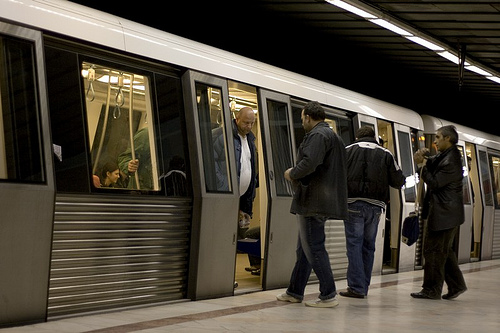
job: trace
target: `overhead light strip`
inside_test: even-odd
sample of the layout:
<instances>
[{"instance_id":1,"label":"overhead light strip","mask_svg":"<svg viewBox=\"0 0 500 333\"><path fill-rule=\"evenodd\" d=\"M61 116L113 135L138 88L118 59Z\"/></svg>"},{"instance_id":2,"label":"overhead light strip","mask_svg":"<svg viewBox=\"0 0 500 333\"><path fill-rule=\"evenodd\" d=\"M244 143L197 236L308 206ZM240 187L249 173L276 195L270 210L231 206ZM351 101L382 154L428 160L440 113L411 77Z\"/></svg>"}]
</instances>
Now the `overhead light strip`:
<instances>
[{"instance_id":1,"label":"overhead light strip","mask_svg":"<svg viewBox=\"0 0 500 333\"><path fill-rule=\"evenodd\" d=\"M432 51L455 64L459 65L459 59L456 52L440 42L399 21L392 19L390 21L384 18L385 14L356 0L325 0L326 2L350 12L386 29L391 31L403 37ZM470 60L464 62L464 68L470 71L474 72L500 84L500 75L491 73L491 69L485 68L479 64Z\"/></svg>"}]
</instances>

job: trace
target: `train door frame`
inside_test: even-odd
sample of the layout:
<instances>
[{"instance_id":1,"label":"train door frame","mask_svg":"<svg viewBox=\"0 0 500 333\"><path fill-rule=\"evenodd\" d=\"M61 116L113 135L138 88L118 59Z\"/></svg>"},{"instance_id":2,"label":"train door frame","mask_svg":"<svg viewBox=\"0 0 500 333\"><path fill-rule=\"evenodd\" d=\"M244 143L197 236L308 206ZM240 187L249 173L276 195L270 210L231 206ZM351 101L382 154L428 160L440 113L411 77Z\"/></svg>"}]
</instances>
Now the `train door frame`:
<instances>
[{"instance_id":1,"label":"train door frame","mask_svg":"<svg viewBox=\"0 0 500 333\"><path fill-rule=\"evenodd\" d=\"M412 194L414 199L416 201L416 191L415 164L413 160L413 152L411 142L411 131L410 127L399 124L393 124L395 140L395 148L398 153L395 157L398 163L398 164L406 175L406 183L402 190L398 190L391 188L391 192L395 194L391 196L391 203L393 200L393 196L398 195L400 200L399 227L398 233L399 237L398 241L399 253L398 272L415 270L415 257L416 245L408 246L401 246L401 236L403 219L411 212L415 210L415 201L411 201L407 201L406 193L409 188L413 188L410 192L410 199ZM401 134L408 135L408 146L404 149L400 146L402 142L401 143ZM405 152L410 151L409 161L403 161L403 152ZM406 164L411 167L411 170L404 170Z\"/></svg>"},{"instance_id":2,"label":"train door frame","mask_svg":"<svg viewBox=\"0 0 500 333\"><path fill-rule=\"evenodd\" d=\"M294 139L292 109L290 96L283 94L259 88L259 108L264 151L268 198L267 213L267 219L265 229L265 259L262 274L262 286L264 290L283 287L287 286L295 260L295 253L298 230L295 217L290 212L292 197L291 188L288 188L288 194L278 193L278 179L284 181L283 185L290 186L284 179L283 174L275 174L277 160L274 159L275 153L286 154L283 150L279 151L272 137L272 114L268 103L279 103L282 107L286 107L287 122L281 125L287 126L289 137L289 154L288 159L291 165L281 167L292 167L296 160L296 156Z\"/></svg>"},{"instance_id":3,"label":"train door frame","mask_svg":"<svg viewBox=\"0 0 500 333\"><path fill-rule=\"evenodd\" d=\"M190 262L189 268L188 297L194 300L234 295L235 258L237 235L237 224L239 201L237 182L232 125L229 109L228 87L227 80L206 74L188 70L182 77L183 86L185 91L184 100L186 111L188 138L193 186L193 214ZM222 96L220 100L223 124L226 158L229 174L228 180L230 188L227 192L208 191L205 176L205 166L201 143L201 132L196 89L197 83L220 89ZM210 146L212 143L204 142Z\"/></svg>"},{"instance_id":4,"label":"train door frame","mask_svg":"<svg viewBox=\"0 0 500 333\"><path fill-rule=\"evenodd\" d=\"M483 212L481 246L480 260L491 260L492 256L493 230L495 209L493 201L493 187L489 164L488 149L483 146L476 145L476 156L478 156L479 174ZM487 160L482 160L484 156Z\"/></svg>"},{"instance_id":5,"label":"train door frame","mask_svg":"<svg viewBox=\"0 0 500 333\"><path fill-rule=\"evenodd\" d=\"M0 302L0 325L11 325L46 321L47 315L47 306L53 220L54 216L55 188L53 166L53 149L50 138L49 117L42 36L41 32L11 24L0 22L0 36L31 45L31 62L34 85L33 90L36 105L30 105L32 110L36 111L36 124L38 132L38 147L32 148L40 154L40 179L35 182L12 179L0 182L0 210L2 214L2 231L0 235L1 266L0 281L2 288L2 298ZM3 111L0 103L1 129L3 138ZM31 151L22 151L23 156L30 156ZM27 74L16 81L30 79ZM8 99L10 95L2 97ZM28 124L24 124L29 131Z\"/></svg>"},{"instance_id":6,"label":"train door frame","mask_svg":"<svg viewBox=\"0 0 500 333\"><path fill-rule=\"evenodd\" d=\"M470 186L470 178L468 170L468 163L467 158L465 141L459 139L457 145L462 152L462 162L464 170L464 184L462 185L467 186L468 202L464 202L464 223L459 227L458 240L457 259L459 263L465 263L470 262L471 249L471 245L473 216L473 210L471 193Z\"/></svg>"}]
</instances>

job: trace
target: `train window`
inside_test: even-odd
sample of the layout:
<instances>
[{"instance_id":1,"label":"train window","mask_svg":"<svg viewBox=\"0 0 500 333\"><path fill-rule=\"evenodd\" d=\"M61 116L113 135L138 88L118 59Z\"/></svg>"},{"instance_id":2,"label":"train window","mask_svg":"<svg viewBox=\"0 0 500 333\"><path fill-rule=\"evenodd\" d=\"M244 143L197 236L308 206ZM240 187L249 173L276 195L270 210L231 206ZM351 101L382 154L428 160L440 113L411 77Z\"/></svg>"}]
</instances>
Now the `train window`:
<instances>
[{"instance_id":1,"label":"train window","mask_svg":"<svg viewBox=\"0 0 500 333\"><path fill-rule=\"evenodd\" d=\"M91 157L93 183L94 187L104 189L129 189L158 191L160 189L153 126L152 108L150 94L150 78L140 74L121 70L83 61L81 72L84 83L88 134Z\"/></svg>"},{"instance_id":2,"label":"train window","mask_svg":"<svg viewBox=\"0 0 500 333\"><path fill-rule=\"evenodd\" d=\"M0 179L23 182L36 183L45 183L45 172L43 166L43 159L39 118L39 105L36 80L35 52L33 43L18 39L0 35Z\"/></svg>"},{"instance_id":3,"label":"train window","mask_svg":"<svg viewBox=\"0 0 500 333\"><path fill-rule=\"evenodd\" d=\"M208 192L232 192L230 179L230 175L228 159L228 153L224 123L222 96L221 89L197 82L196 87L197 105L199 121L201 141L202 155L204 163L204 171L206 190Z\"/></svg>"},{"instance_id":4,"label":"train window","mask_svg":"<svg viewBox=\"0 0 500 333\"><path fill-rule=\"evenodd\" d=\"M490 174L488 166L488 160L487 153L484 151L479 150L479 154L481 179L483 184L483 188L485 199L484 201L486 206L493 206L493 200L491 183L490 178Z\"/></svg>"},{"instance_id":5,"label":"train window","mask_svg":"<svg viewBox=\"0 0 500 333\"><path fill-rule=\"evenodd\" d=\"M457 147L459 150L461 154L462 165L463 173L463 181L462 179L463 187L463 203L466 204L471 204L470 195L470 191L469 186L470 182L469 177L469 171L466 166L465 159L464 149L462 146L458 145Z\"/></svg>"},{"instance_id":6,"label":"train window","mask_svg":"<svg viewBox=\"0 0 500 333\"><path fill-rule=\"evenodd\" d=\"M494 195L493 196L496 208L500 208L500 156L498 156L490 155L490 165L493 181L493 191Z\"/></svg>"},{"instance_id":7,"label":"train window","mask_svg":"<svg viewBox=\"0 0 500 333\"><path fill-rule=\"evenodd\" d=\"M346 146L353 142L353 137L352 122L347 116L341 115L337 115L334 110L329 109L325 108L326 113L327 112L325 121L329 124L331 129L342 138L343 141ZM296 148L297 150L301 143L305 134L301 121L301 111L304 104L294 101L294 104L292 104L292 110L294 131Z\"/></svg>"},{"instance_id":8,"label":"train window","mask_svg":"<svg viewBox=\"0 0 500 333\"><path fill-rule=\"evenodd\" d=\"M401 168L406 179L404 187L405 202L415 202L415 176L413 173L413 166L412 151L409 133L400 131L398 131L398 140L401 159Z\"/></svg>"},{"instance_id":9,"label":"train window","mask_svg":"<svg viewBox=\"0 0 500 333\"><path fill-rule=\"evenodd\" d=\"M279 196L292 196L292 191L290 182L286 181L284 177L281 176L289 167L293 165L293 157L291 139L291 135L289 125L288 108L286 103L267 99L267 106L269 121L271 146L273 147L272 152L274 164L274 175L275 173L276 194Z\"/></svg>"}]
</instances>

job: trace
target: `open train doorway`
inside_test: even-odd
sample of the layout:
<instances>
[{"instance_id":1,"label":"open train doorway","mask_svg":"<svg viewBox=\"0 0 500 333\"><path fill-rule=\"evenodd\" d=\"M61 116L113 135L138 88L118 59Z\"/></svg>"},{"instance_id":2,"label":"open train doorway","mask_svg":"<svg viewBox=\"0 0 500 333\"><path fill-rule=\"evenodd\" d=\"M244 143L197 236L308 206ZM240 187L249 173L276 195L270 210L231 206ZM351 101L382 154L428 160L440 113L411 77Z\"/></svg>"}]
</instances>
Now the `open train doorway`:
<instances>
[{"instance_id":1,"label":"open train doorway","mask_svg":"<svg viewBox=\"0 0 500 333\"><path fill-rule=\"evenodd\" d=\"M396 190L391 189L391 201L387 206L386 213L380 217L385 219L379 222L384 226L383 231L383 256L382 273L385 274L396 273L398 268L399 246L399 201L399 197ZM395 157L395 147L393 130L391 123L378 119L377 121L377 125L379 144L390 151Z\"/></svg>"},{"instance_id":2,"label":"open train doorway","mask_svg":"<svg viewBox=\"0 0 500 333\"><path fill-rule=\"evenodd\" d=\"M267 195L262 141L261 126L259 115L257 92L256 88L242 83L232 81L228 81L229 98L232 117L235 120L237 112L244 107L251 107L255 114L255 122L252 128L252 132L256 138L255 142L256 148L256 158L255 165L257 176L256 196L253 203L253 213L248 226L241 227L238 225L238 233L235 273L235 294L239 294L262 290L262 270L264 258L264 244L266 227L267 211Z\"/></svg>"}]
</instances>

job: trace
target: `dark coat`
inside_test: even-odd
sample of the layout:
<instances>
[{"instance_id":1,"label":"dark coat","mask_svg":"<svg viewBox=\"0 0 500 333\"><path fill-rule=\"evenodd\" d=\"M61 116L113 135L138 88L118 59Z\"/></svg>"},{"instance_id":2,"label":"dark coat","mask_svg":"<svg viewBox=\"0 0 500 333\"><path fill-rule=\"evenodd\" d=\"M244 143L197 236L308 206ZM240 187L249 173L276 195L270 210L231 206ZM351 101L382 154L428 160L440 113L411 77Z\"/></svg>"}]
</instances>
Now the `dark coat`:
<instances>
[{"instance_id":1,"label":"dark coat","mask_svg":"<svg viewBox=\"0 0 500 333\"><path fill-rule=\"evenodd\" d=\"M229 179L227 174L226 161L226 157L224 139L222 128L218 128L212 132L214 144L214 152L215 168L217 180L217 191L229 191ZM247 136L251 157L251 180L247 191L243 194L240 193L240 210L252 216L253 210L253 202L256 195L256 187L258 186L256 164L256 155L255 136L251 131ZM241 140L238 134L238 128L234 119L232 123L237 175L238 185L240 180L241 158Z\"/></svg>"},{"instance_id":2,"label":"dark coat","mask_svg":"<svg viewBox=\"0 0 500 333\"><path fill-rule=\"evenodd\" d=\"M297 165L290 171L290 176L294 181L294 194L290 213L308 216L322 216L342 220L347 218L347 181L345 145L340 137L334 133L326 122L320 122L309 132L305 136L298 150Z\"/></svg>"},{"instance_id":3,"label":"dark coat","mask_svg":"<svg viewBox=\"0 0 500 333\"><path fill-rule=\"evenodd\" d=\"M458 147L454 146L428 159L426 165L422 171L422 178L427 185L428 191L424 202L423 213L423 218L428 217L428 227L433 231L439 231L453 228L460 225L464 222L464 211L462 182L463 178L462 159Z\"/></svg>"},{"instance_id":4,"label":"dark coat","mask_svg":"<svg viewBox=\"0 0 500 333\"><path fill-rule=\"evenodd\" d=\"M396 162L391 152L379 145L375 138L366 137L357 140L352 144L346 147L347 155L348 183L348 192L349 198L363 198L374 199L388 204L390 196L389 186L399 189L405 184L405 178L402 171Z\"/></svg>"}]
</instances>

